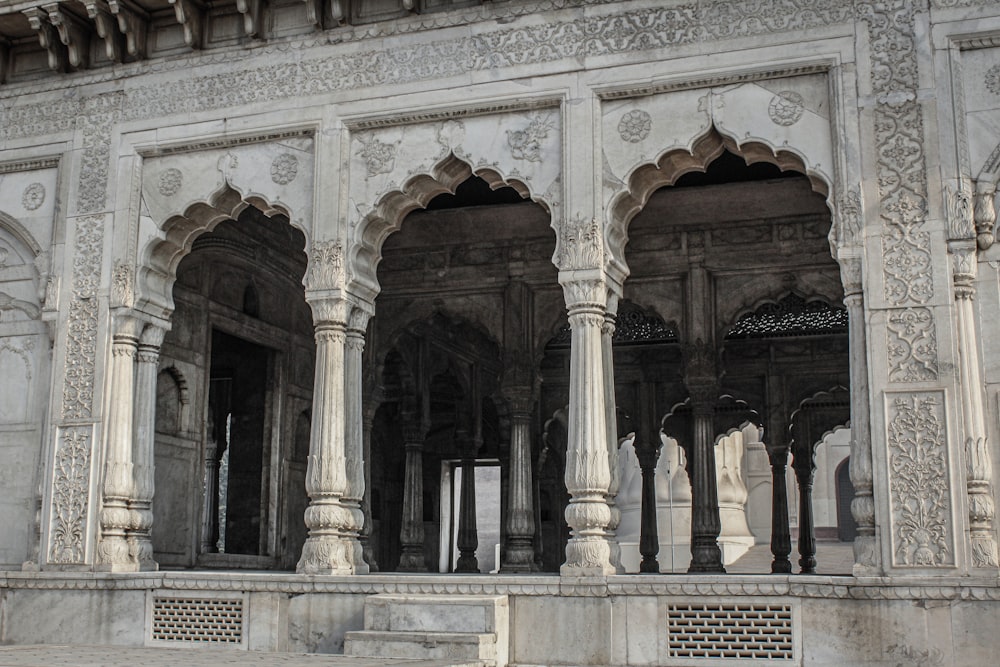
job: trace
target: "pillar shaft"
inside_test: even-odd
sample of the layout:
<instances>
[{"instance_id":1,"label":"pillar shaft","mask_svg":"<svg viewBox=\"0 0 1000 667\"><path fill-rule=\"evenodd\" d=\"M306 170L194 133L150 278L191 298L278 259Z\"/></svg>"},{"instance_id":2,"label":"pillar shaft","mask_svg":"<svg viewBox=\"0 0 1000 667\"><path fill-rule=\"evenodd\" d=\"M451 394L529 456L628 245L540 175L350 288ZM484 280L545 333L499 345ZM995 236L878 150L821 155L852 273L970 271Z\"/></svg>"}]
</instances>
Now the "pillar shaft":
<instances>
[{"instance_id":1,"label":"pillar shaft","mask_svg":"<svg viewBox=\"0 0 1000 667\"><path fill-rule=\"evenodd\" d=\"M350 521L345 531L351 547L351 561L355 573L367 573L369 568L364 558L360 535L365 525L365 514L361 506L365 495L364 421L362 396L363 378L363 354L368 314L355 306L347 329L344 366L345 422L345 444L346 486L343 502L350 514Z\"/></svg>"},{"instance_id":2,"label":"pillar shaft","mask_svg":"<svg viewBox=\"0 0 1000 667\"><path fill-rule=\"evenodd\" d=\"M792 569L789 558L791 550L786 479L787 451L783 446L768 450L769 461L772 469L772 524L770 545L773 557L771 568L771 573L790 573Z\"/></svg>"},{"instance_id":3,"label":"pillar shaft","mask_svg":"<svg viewBox=\"0 0 1000 667\"><path fill-rule=\"evenodd\" d=\"M127 506L134 492L132 445L133 433L135 360L142 323L127 315L115 316L113 333L107 445L102 493L103 507L100 515L101 537L98 547L98 568L102 570L121 571L138 571L138 563L130 556L126 533L131 524L131 515Z\"/></svg>"},{"instance_id":4,"label":"pillar shaft","mask_svg":"<svg viewBox=\"0 0 1000 667\"><path fill-rule=\"evenodd\" d=\"M621 512L616 500L620 488L621 474L618 462L618 442L614 372L613 339L615 329L616 317L614 313L606 310L601 340L602 352L602 365L604 385L604 400L605 422L607 433L606 439L609 459L610 482L608 496L608 504L611 518L608 526L607 535L611 552L611 563L618 573L624 573L624 567L621 562L621 551L616 532L621 520Z\"/></svg>"},{"instance_id":5,"label":"pillar shaft","mask_svg":"<svg viewBox=\"0 0 1000 667\"><path fill-rule=\"evenodd\" d=\"M424 554L423 495L422 451L423 447L423 429L414 424L404 427L405 464L403 496L403 511L400 534L401 553L398 571L427 572Z\"/></svg>"},{"instance_id":6,"label":"pillar shaft","mask_svg":"<svg viewBox=\"0 0 1000 667\"><path fill-rule=\"evenodd\" d=\"M810 463L795 467L795 471L799 492L799 512L798 525L799 533L798 542L800 571L804 574L811 574L816 572L816 546L812 496L815 467L809 455Z\"/></svg>"},{"instance_id":7,"label":"pillar shaft","mask_svg":"<svg viewBox=\"0 0 1000 667\"><path fill-rule=\"evenodd\" d=\"M478 538L475 474L475 459L471 456L467 456L462 460L461 467L462 474L461 478L460 501L457 542L459 557L457 561L455 571L463 573L479 573L479 566L476 554L479 545ZM468 447L468 443L459 443L459 445ZM462 434L467 440L468 434Z\"/></svg>"},{"instance_id":8,"label":"pillar shaft","mask_svg":"<svg viewBox=\"0 0 1000 667\"><path fill-rule=\"evenodd\" d=\"M311 302L316 320L316 366L313 397L313 415L306 478L306 489L311 501L305 513L305 522L309 531L297 569L301 574L353 574L354 541L350 532L355 523L352 510L343 499L349 488L345 448L345 354L346 328L342 302L325 301Z\"/></svg>"},{"instance_id":9,"label":"pillar shaft","mask_svg":"<svg viewBox=\"0 0 1000 667\"><path fill-rule=\"evenodd\" d=\"M511 409L511 430L509 480L506 525L506 541L502 572L529 572L535 569L535 554L533 543L535 532L535 514L533 503L530 427L531 423L531 387L509 392Z\"/></svg>"},{"instance_id":10,"label":"pillar shaft","mask_svg":"<svg viewBox=\"0 0 1000 667\"><path fill-rule=\"evenodd\" d=\"M131 557L137 562L141 570L157 570L159 565L154 561L151 534L153 522L152 502L155 488L154 461L156 391L159 353L166 330L154 324L147 324L143 330L138 344L137 357L133 475L135 488L133 497L129 504L131 525L127 535Z\"/></svg>"},{"instance_id":11,"label":"pillar shaft","mask_svg":"<svg viewBox=\"0 0 1000 667\"><path fill-rule=\"evenodd\" d=\"M692 446L692 533L691 542L692 560L688 572L725 572L718 540L721 529L721 521L719 509L713 421L713 406L718 397L717 385L709 384L700 386L689 383L692 404L694 440Z\"/></svg>"},{"instance_id":12,"label":"pillar shaft","mask_svg":"<svg viewBox=\"0 0 1000 667\"><path fill-rule=\"evenodd\" d=\"M605 319L606 287L602 279L564 281L561 275L568 308L571 331L570 395L565 480L571 498L564 514L572 533L566 547L566 560L561 569L562 576L601 576L615 573L616 569L611 562L611 550L607 530L612 518L607 499L611 483L610 459L607 438L602 338Z\"/></svg>"}]
</instances>

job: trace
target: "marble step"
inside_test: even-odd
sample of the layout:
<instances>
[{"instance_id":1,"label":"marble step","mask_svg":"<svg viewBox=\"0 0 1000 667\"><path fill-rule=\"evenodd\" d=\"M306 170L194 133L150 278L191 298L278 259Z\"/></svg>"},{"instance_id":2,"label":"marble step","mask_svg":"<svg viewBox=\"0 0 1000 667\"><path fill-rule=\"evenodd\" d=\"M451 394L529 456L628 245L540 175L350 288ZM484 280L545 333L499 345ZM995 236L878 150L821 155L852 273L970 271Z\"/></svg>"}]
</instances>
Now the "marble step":
<instances>
[{"instance_id":1,"label":"marble step","mask_svg":"<svg viewBox=\"0 0 1000 667\"><path fill-rule=\"evenodd\" d=\"M493 633L468 633L450 632L361 630L346 632L343 655L358 657L403 658L432 660L454 660L456 665L461 664L500 666L497 661L497 636Z\"/></svg>"},{"instance_id":2,"label":"marble step","mask_svg":"<svg viewBox=\"0 0 1000 667\"><path fill-rule=\"evenodd\" d=\"M407 595L379 594L366 598L364 616L365 630L415 632L495 633L500 640L506 641L509 613L507 596L501 595Z\"/></svg>"}]
</instances>

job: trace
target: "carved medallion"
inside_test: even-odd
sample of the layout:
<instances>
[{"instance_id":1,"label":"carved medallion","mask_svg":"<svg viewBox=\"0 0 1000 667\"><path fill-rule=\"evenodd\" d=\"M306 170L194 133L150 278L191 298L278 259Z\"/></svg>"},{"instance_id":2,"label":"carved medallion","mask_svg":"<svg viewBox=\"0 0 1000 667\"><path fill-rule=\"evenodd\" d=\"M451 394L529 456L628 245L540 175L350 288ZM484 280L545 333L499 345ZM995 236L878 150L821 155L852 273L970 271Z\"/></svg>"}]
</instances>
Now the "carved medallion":
<instances>
[{"instance_id":1,"label":"carved medallion","mask_svg":"<svg viewBox=\"0 0 1000 667\"><path fill-rule=\"evenodd\" d=\"M396 145L383 142L372 136L359 136L358 140L362 146L358 154L366 163L368 177L391 172L393 168L396 155Z\"/></svg>"},{"instance_id":2,"label":"carved medallion","mask_svg":"<svg viewBox=\"0 0 1000 667\"><path fill-rule=\"evenodd\" d=\"M649 134L651 130L651 116L646 111L640 110L632 110L623 115L618 125L618 130L622 140L631 143L637 143L645 139Z\"/></svg>"},{"instance_id":3,"label":"carved medallion","mask_svg":"<svg viewBox=\"0 0 1000 667\"><path fill-rule=\"evenodd\" d=\"M513 158L534 162L539 162L542 158L541 151L543 140L547 138L549 131L552 127L552 123L547 116L535 115L524 130L507 131L507 141Z\"/></svg>"},{"instance_id":4,"label":"carved medallion","mask_svg":"<svg viewBox=\"0 0 1000 667\"><path fill-rule=\"evenodd\" d=\"M799 121L804 111L804 101L801 95L793 91L781 91L771 99L768 110L770 119L777 125L786 126L790 126Z\"/></svg>"},{"instance_id":5,"label":"carved medallion","mask_svg":"<svg viewBox=\"0 0 1000 667\"><path fill-rule=\"evenodd\" d=\"M298 170L298 160L294 155L287 153L282 153L273 160L271 166L271 178L274 183L281 185L285 185L291 182L296 178Z\"/></svg>"},{"instance_id":6,"label":"carved medallion","mask_svg":"<svg viewBox=\"0 0 1000 667\"><path fill-rule=\"evenodd\" d=\"M32 211L37 209L44 203L46 192L44 186L40 183L36 183L29 184L25 189L22 196L22 204L25 209Z\"/></svg>"},{"instance_id":7,"label":"carved medallion","mask_svg":"<svg viewBox=\"0 0 1000 667\"><path fill-rule=\"evenodd\" d=\"M990 67L985 76L985 86L992 94L1000 95L1000 64Z\"/></svg>"},{"instance_id":8,"label":"carved medallion","mask_svg":"<svg viewBox=\"0 0 1000 667\"><path fill-rule=\"evenodd\" d=\"M160 194L166 197L172 196L180 190L182 184L183 176L181 171L175 168L169 168L160 174L158 188Z\"/></svg>"}]
</instances>

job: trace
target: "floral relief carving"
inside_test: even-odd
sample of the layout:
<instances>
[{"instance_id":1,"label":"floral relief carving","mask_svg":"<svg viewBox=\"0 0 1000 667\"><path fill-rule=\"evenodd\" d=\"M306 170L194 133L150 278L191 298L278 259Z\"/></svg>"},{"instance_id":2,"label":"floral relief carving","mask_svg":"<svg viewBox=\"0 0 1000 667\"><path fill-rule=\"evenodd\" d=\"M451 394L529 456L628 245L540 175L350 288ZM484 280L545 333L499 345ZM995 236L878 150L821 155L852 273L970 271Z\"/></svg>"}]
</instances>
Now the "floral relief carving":
<instances>
[{"instance_id":1,"label":"floral relief carving","mask_svg":"<svg viewBox=\"0 0 1000 667\"><path fill-rule=\"evenodd\" d=\"M936 380L938 375L936 335L931 311L927 308L920 307L890 311L887 328L887 344L889 363L889 380L893 382L915 382Z\"/></svg>"},{"instance_id":2,"label":"floral relief carving","mask_svg":"<svg viewBox=\"0 0 1000 667\"><path fill-rule=\"evenodd\" d=\"M361 149L358 154L366 163L368 178L373 177L379 174L392 172L396 155L397 145L383 142L372 135L360 135L357 140L361 143Z\"/></svg>"},{"instance_id":3,"label":"floral relief carving","mask_svg":"<svg viewBox=\"0 0 1000 667\"><path fill-rule=\"evenodd\" d=\"M930 249L930 233L892 228L882 239L884 286L885 297L892 305L903 305L908 303L925 304L933 297L934 290L931 269L932 259Z\"/></svg>"},{"instance_id":4,"label":"floral relief carving","mask_svg":"<svg viewBox=\"0 0 1000 667\"><path fill-rule=\"evenodd\" d=\"M538 114L533 116L525 129L506 132L508 146L514 159L538 162L543 158L541 153L543 141L549 136L549 132L553 127L553 122L548 114Z\"/></svg>"},{"instance_id":5,"label":"floral relief carving","mask_svg":"<svg viewBox=\"0 0 1000 667\"><path fill-rule=\"evenodd\" d=\"M326 290L335 289L341 286L344 280L343 261L343 248L340 241L319 241L314 243L310 255L310 264L306 280L307 290Z\"/></svg>"},{"instance_id":6,"label":"floral relief carving","mask_svg":"<svg viewBox=\"0 0 1000 667\"><path fill-rule=\"evenodd\" d=\"M768 108L768 114L773 123L782 126L792 126L800 120L804 111L804 100L799 93L792 91L781 91L771 98Z\"/></svg>"},{"instance_id":7,"label":"floral relief carving","mask_svg":"<svg viewBox=\"0 0 1000 667\"><path fill-rule=\"evenodd\" d=\"M985 77L984 84L987 90L996 95L1000 95L1000 64L993 66L987 70Z\"/></svg>"},{"instance_id":8,"label":"floral relief carving","mask_svg":"<svg viewBox=\"0 0 1000 667\"><path fill-rule=\"evenodd\" d=\"M46 194L46 190L42 184L36 182L28 185L23 192L22 197L22 205L25 210L33 211L39 209L44 202Z\"/></svg>"},{"instance_id":9,"label":"floral relief carving","mask_svg":"<svg viewBox=\"0 0 1000 667\"><path fill-rule=\"evenodd\" d=\"M134 268L127 263L120 260L116 260L113 271L111 288L112 292L112 305L128 307L132 307L134 303Z\"/></svg>"},{"instance_id":10,"label":"floral relief carving","mask_svg":"<svg viewBox=\"0 0 1000 667\"><path fill-rule=\"evenodd\" d=\"M651 131L652 121L650 114L642 110L632 110L623 115L618 125L618 131L623 141L631 143L639 143L647 137Z\"/></svg>"},{"instance_id":11,"label":"floral relief carving","mask_svg":"<svg viewBox=\"0 0 1000 667\"><path fill-rule=\"evenodd\" d=\"M77 124L82 125L83 147L81 162L81 173L77 197L78 213L92 213L103 210L106 202L111 150L111 127L121 117L120 109L125 94L121 92L96 95L84 100L82 112L78 107L79 120Z\"/></svg>"},{"instance_id":12,"label":"floral relief carving","mask_svg":"<svg viewBox=\"0 0 1000 667\"><path fill-rule=\"evenodd\" d=\"M99 284L103 250L103 233L104 221L102 216L87 216L76 219L74 239L75 246L72 279L72 298L69 309L62 406L62 419L86 419L91 417L96 357L96 342L98 319L98 306L96 295Z\"/></svg>"},{"instance_id":13,"label":"floral relief carving","mask_svg":"<svg viewBox=\"0 0 1000 667\"><path fill-rule=\"evenodd\" d=\"M161 173L158 182L158 190L162 196L169 197L174 195L179 191L182 186L183 180L183 174L179 169L173 168L168 168Z\"/></svg>"},{"instance_id":14,"label":"floral relief carving","mask_svg":"<svg viewBox=\"0 0 1000 667\"><path fill-rule=\"evenodd\" d=\"M274 158L272 162L270 172L272 181L277 184L282 185L286 185L292 182L296 178L298 171L298 159L293 155L289 153L282 153Z\"/></svg>"},{"instance_id":15,"label":"floral relief carving","mask_svg":"<svg viewBox=\"0 0 1000 667\"><path fill-rule=\"evenodd\" d=\"M893 530L893 563L897 566L927 567L953 564L952 533L949 523L950 506L948 465L944 435L944 410L942 396L937 392L895 395L889 407L888 439L890 478L890 499Z\"/></svg>"},{"instance_id":16,"label":"floral relief carving","mask_svg":"<svg viewBox=\"0 0 1000 667\"><path fill-rule=\"evenodd\" d=\"M55 563L82 563L84 559L84 542L85 524L88 511L91 458L91 426L75 426L61 430L57 441L54 459L54 470L49 561Z\"/></svg>"}]
</instances>

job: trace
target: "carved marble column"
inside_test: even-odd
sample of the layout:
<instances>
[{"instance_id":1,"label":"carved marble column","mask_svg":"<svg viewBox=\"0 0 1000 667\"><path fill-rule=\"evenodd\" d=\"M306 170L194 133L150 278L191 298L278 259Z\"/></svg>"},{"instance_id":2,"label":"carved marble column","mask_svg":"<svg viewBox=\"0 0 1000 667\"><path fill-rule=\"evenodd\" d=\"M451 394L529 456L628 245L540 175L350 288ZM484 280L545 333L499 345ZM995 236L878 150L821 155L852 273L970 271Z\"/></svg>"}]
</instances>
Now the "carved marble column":
<instances>
[{"instance_id":1,"label":"carved marble column","mask_svg":"<svg viewBox=\"0 0 1000 667\"><path fill-rule=\"evenodd\" d=\"M561 271L560 276L568 309L571 332L570 394L565 480L571 498L564 514L572 532L566 548L566 560L561 569L562 576L597 576L613 574L617 571L611 560L611 548L607 530L612 520L607 498L612 481L606 419L602 336L605 324L606 284L601 271Z\"/></svg>"},{"instance_id":2,"label":"carved marble column","mask_svg":"<svg viewBox=\"0 0 1000 667\"><path fill-rule=\"evenodd\" d=\"M511 431L508 497L506 523L506 540L502 573L530 572L536 569L533 543L535 532L535 511L533 505L533 490L531 457L532 451L530 433L533 399L531 386L505 389L511 412Z\"/></svg>"},{"instance_id":3,"label":"carved marble column","mask_svg":"<svg viewBox=\"0 0 1000 667\"><path fill-rule=\"evenodd\" d=\"M404 487L403 492L403 513L400 533L401 553L398 571L423 572L427 571L424 555L423 494L422 452L425 429L418 415L412 414L403 416L403 431L405 455Z\"/></svg>"},{"instance_id":4,"label":"carved marble column","mask_svg":"<svg viewBox=\"0 0 1000 667\"><path fill-rule=\"evenodd\" d=\"M345 354L347 303L338 299L317 298L310 301L315 320L316 364L313 397L313 414L306 477L306 489L311 501L305 513L305 523L309 531L297 568L298 572L308 574L352 574L356 537L349 532L356 522L354 516L344 500L348 487L345 435Z\"/></svg>"},{"instance_id":5,"label":"carved marble column","mask_svg":"<svg viewBox=\"0 0 1000 667\"><path fill-rule=\"evenodd\" d=\"M693 424L693 433L691 470L692 494L692 533L691 542L692 560L688 572L725 572L718 540L721 529L715 455L714 409L719 397L719 389L715 365L715 352L712 344L698 341L685 347L684 357L685 373L684 382L689 393Z\"/></svg>"},{"instance_id":6,"label":"carved marble column","mask_svg":"<svg viewBox=\"0 0 1000 667\"><path fill-rule=\"evenodd\" d=\"M854 544L854 575L859 576L877 576L881 571L879 550L876 543L875 510L873 491L873 456L870 435L870 410L868 394L868 375L866 327L862 274L862 257L859 251L841 251L839 255L842 281L845 293L844 302L848 312L849 333L851 418L851 434L850 477L855 490L851 511L857 526L857 532Z\"/></svg>"},{"instance_id":7,"label":"carved marble column","mask_svg":"<svg viewBox=\"0 0 1000 667\"><path fill-rule=\"evenodd\" d=\"M813 512L812 494L816 467L814 460L811 442L800 443L795 455L795 460L793 465L799 492L798 542L800 573L805 574L815 573L817 563L816 558L815 522Z\"/></svg>"},{"instance_id":8,"label":"carved marble column","mask_svg":"<svg viewBox=\"0 0 1000 667\"><path fill-rule=\"evenodd\" d=\"M998 549L994 529L995 506L992 489L992 462L988 443L978 349L975 328L974 298L977 263L976 243L972 238L948 241L952 262L956 311L955 322L959 352L960 370L959 376L964 435L964 455L966 468L972 567L997 569L998 565Z\"/></svg>"},{"instance_id":9,"label":"carved marble column","mask_svg":"<svg viewBox=\"0 0 1000 667\"><path fill-rule=\"evenodd\" d=\"M608 504L611 516L607 532L611 553L611 562L618 573L624 573L625 569L621 562L621 551L616 532L621 520L621 511L616 502L617 495L620 489L621 479L620 467L618 463L618 440L614 373L613 340L615 329L616 315L612 310L617 308L617 298L613 294L609 297L608 310L604 313L605 317L601 340L604 393L605 423L607 431L607 442L611 479L608 495Z\"/></svg>"},{"instance_id":10,"label":"carved marble column","mask_svg":"<svg viewBox=\"0 0 1000 667\"><path fill-rule=\"evenodd\" d=\"M216 515L215 509L216 487L218 471L218 458L217 443L213 410L209 408L203 461L204 468L202 520L199 553L210 553L215 551L214 530Z\"/></svg>"},{"instance_id":11,"label":"carved marble column","mask_svg":"<svg viewBox=\"0 0 1000 667\"><path fill-rule=\"evenodd\" d=\"M166 330L163 326L151 323L145 325L138 343L137 359L135 413L135 433L133 447L133 474L135 487L133 497L129 504L132 520L128 535L130 554L138 563L140 570L158 570L158 565L153 559L153 546L151 540L151 530L153 523L152 502L154 494L154 454L157 371L160 350Z\"/></svg>"},{"instance_id":12,"label":"carved marble column","mask_svg":"<svg viewBox=\"0 0 1000 667\"><path fill-rule=\"evenodd\" d=\"M364 524L359 539L362 545L363 558L368 566L370 572L378 572L379 568L371 541L373 525L371 501L372 497L371 488L371 443L375 414L380 401L372 399L365 404L363 412L364 416L363 432L364 476L365 490L361 508L364 515Z\"/></svg>"},{"instance_id":13,"label":"carved marble column","mask_svg":"<svg viewBox=\"0 0 1000 667\"><path fill-rule=\"evenodd\" d=\"M132 450L134 403L135 360L142 323L128 314L114 315L109 393L108 429L102 495L103 505L100 517L101 536L97 551L97 569L124 572L138 571L139 567L137 562L131 558L126 535L132 519L128 506L134 491Z\"/></svg>"},{"instance_id":14,"label":"carved marble column","mask_svg":"<svg viewBox=\"0 0 1000 667\"><path fill-rule=\"evenodd\" d=\"M350 522L346 529L346 535L352 547L351 559L355 574L369 573L369 567L365 560L360 536L365 524L365 513L362 508L366 488L365 482L364 422L362 393L363 385L363 353L365 342L365 333L370 316L368 312L356 306L351 311L346 332L346 342L344 366L345 424L345 457L347 484L342 500L350 515Z\"/></svg>"}]
</instances>

